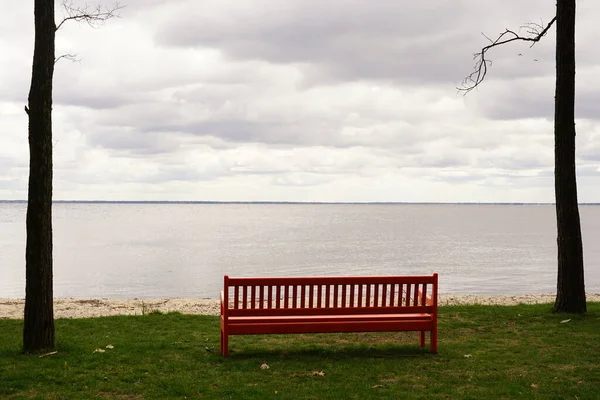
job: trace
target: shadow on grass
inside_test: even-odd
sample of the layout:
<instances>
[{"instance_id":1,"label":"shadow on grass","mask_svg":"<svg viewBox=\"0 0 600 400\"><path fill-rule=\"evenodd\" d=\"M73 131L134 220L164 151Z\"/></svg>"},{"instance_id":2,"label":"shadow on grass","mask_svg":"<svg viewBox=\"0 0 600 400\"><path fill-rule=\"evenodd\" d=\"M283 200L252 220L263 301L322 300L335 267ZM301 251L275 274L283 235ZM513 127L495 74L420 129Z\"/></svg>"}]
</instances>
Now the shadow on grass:
<instances>
[{"instance_id":1,"label":"shadow on grass","mask_svg":"<svg viewBox=\"0 0 600 400\"><path fill-rule=\"evenodd\" d=\"M422 358L435 357L436 354L431 353L426 349L417 348L406 346L381 346L375 347L350 346L348 347L329 348L319 347L320 348L288 349L283 350L277 349L256 349L230 350L229 356L223 360L240 360L274 358L301 360L303 359L307 360L317 358L353 359L394 358Z\"/></svg>"}]
</instances>

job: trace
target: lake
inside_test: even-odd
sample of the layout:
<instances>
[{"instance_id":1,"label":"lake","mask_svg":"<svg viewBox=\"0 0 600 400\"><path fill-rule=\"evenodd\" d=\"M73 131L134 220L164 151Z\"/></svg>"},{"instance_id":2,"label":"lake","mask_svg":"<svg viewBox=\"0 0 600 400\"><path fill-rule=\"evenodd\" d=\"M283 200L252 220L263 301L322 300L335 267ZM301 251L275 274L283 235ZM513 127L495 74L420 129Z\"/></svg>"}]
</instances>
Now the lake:
<instances>
[{"instance_id":1,"label":"lake","mask_svg":"<svg viewBox=\"0 0 600 400\"><path fill-rule=\"evenodd\" d=\"M82 203L56 203L53 207L54 233L54 297L95 298L218 297L224 273L233 276L370 275L440 274L440 293L447 294L511 295L555 292L556 283L556 226L554 205L374 204L328 204ZM0 297L24 298L26 203L0 203ZM600 292L600 206L585 205L580 207L583 234L587 292Z\"/></svg>"}]
</instances>

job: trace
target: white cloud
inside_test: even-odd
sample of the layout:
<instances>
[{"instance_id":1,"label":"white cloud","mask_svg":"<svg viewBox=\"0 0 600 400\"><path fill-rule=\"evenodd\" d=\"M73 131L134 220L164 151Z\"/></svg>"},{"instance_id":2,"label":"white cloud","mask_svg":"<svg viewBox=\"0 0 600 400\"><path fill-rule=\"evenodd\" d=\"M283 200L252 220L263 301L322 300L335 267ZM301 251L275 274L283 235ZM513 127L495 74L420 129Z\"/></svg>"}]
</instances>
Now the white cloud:
<instances>
[{"instance_id":1,"label":"white cloud","mask_svg":"<svg viewBox=\"0 0 600 400\"><path fill-rule=\"evenodd\" d=\"M55 67L54 112L55 199L158 200L407 201L553 201L553 162L554 30L531 50L526 45L507 46L489 54L494 63L482 88L464 97L454 89L472 69L471 54L486 43L480 31L491 36L529 21L550 20L555 6L545 1L451 1L371 3L357 0L320 2L299 1L128 1L119 18L98 29L69 22L57 34L57 55L76 52L81 62L60 61ZM26 198L28 154L26 104L31 70L33 16L31 4L21 2L10 5L15 11L0 16L0 78L4 82L0 97L0 198ZM600 57L595 53L595 18L600 6L591 1L579 2L577 124L580 201L600 201L600 159L597 87Z\"/></svg>"}]
</instances>

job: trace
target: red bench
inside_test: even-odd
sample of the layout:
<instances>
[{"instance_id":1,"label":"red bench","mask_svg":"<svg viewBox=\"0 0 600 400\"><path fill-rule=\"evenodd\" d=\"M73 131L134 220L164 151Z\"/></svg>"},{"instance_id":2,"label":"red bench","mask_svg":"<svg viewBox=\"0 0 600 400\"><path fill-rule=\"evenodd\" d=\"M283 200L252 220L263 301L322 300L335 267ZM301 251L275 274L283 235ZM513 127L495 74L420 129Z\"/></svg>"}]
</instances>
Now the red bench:
<instances>
[{"instance_id":1,"label":"red bench","mask_svg":"<svg viewBox=\"0 0 600 400\"><path fill-rule=\"evenodd\" d=\"M224 357L228 357L228 338L232 335L263 334L351 332L405 331L420 331L420 347L425 347L425 332L430 331L430 352L437 353L437 310L438 276L436 272L430 276L298 277L272 278L238 278L224 277L224 289L221 293L221 352Z\"/></svg>"}]
</instances>

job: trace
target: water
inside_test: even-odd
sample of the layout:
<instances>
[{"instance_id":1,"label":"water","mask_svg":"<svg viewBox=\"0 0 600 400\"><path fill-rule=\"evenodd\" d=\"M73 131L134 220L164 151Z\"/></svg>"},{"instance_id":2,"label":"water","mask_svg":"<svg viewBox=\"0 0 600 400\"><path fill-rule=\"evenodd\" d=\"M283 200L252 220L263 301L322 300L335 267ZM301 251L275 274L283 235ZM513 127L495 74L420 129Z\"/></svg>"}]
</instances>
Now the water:
<instances>
[{"instance_id":1,"label":"water","mask_svg":"<svg viewBox=\"0 0 600 400\"><path fill-rule=\"evenodd\" d=\"M242 276L429 274L435 271L440 272L440 292L447 294L521 294L554 292L556 284L556 253L555 212L553 206L485 205L439 205L375 204L371 205L245 204L135 204L62 203L54 205L54 297L97 298L218 297L223 275ZM0 203L0 297L24 297L25 203ZM581 206L585 254L586 286L587 292L600 292L600 216L600 206Z\"/></svg>"}]
</instances>

